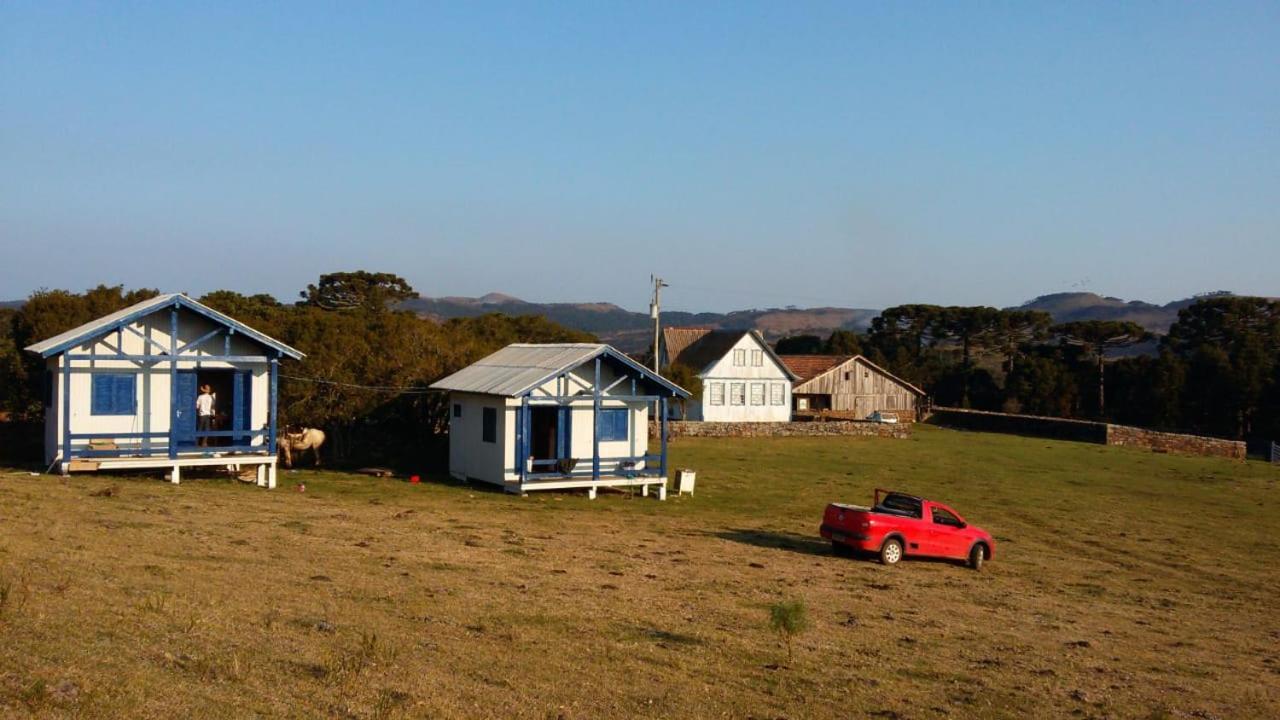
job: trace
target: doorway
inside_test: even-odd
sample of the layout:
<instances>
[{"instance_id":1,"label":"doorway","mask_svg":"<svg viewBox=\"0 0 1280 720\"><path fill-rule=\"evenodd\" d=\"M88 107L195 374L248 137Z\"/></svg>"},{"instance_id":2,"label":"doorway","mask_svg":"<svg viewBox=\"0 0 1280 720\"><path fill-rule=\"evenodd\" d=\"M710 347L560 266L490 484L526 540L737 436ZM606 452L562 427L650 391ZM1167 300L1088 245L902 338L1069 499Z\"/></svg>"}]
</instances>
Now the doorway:
<instances>
[{"instance_id":1,"label":"doorway","mask_svg":"<svg viewBox=\"0 0 1280 720\"><path fill-rule=\"evenodd\" d=\"M213 431L251 430L252 388L252 372L245 370L199 368L195 370L185 370L177 372L177 383L175 439L180 448L198 448L196 401L201 386L208 385L214 397L213 408L214 414ZM246 447L252 443L252 435L209 437L203 445L209 447Z\"/></svg>"},{"instance_id":2,"label":"doorway","mask_svg":"<svg viewBox=\"0 0 1280 720\"><path fill-rule=\"evenodd\" d=\"M530 435L529 439L530 457L536 460L548 460L565 459L571 457L571 429L570 424L571 408L562 406L557 407L541 406L530 408Z\"/></svg>"}]
</instances>

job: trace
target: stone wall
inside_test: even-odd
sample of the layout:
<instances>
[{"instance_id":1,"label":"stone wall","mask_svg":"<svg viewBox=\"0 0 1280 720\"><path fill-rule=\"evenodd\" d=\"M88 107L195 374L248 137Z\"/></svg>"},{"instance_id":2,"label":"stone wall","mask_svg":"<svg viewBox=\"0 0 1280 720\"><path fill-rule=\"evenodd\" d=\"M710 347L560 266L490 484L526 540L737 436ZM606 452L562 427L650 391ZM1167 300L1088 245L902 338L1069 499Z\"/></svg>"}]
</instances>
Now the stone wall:
<instances>
[{"instance_id":1,"label":"stone wall","mask_svg":"<svg viewBox=\"0 0 1280 720\"><path fill-rule=\"evenodd\" d=\"M967 430L993 432L1139 448L1155 451L1244 460L1246 456L1245 442L1208 437L1164 432L1084 420L1013 414L944 407L935 407L929 422L943 426Z\"/></svg>"},{"instance_id":2,"label":"stone wall","mask_svg":"<svg viewBox=\"0 0 1280 720\"><path fill-rule=\"evenodd\" d=\"M1242 441L1235 441L1208 437L1155 431L1132 427L1107 424L1106 444L1149 449L1158 452L1166 452L1233 459L1243 461L1246 457L1246 444Z\"/></svg>"},{"instance_id":3,"label":"stone wall","mask_svg":"<svg viewBox=\"0 0 1280 720\"><path fill-rule=\"evenodd\" d=\"M803 437L826 436L854 436L906 438L911 437L911 425L907 423L890 424L861 421L789 422L713 422L669 421L668 426L668 438L691 437ZM651 434L656 437L658 430L657 423L650 423Z\"/></svg>"},{"instance_id":4,"label":"stone wall","mask_svg":"<svg viewBox=\"0 0 1280 720\"><path fill-rule=\"evenodd\" d=\"M945 407L934 407L928 422L938 425L960 429L1011 434L1104 444L1107 437L1106 424L1096 422L1050 417L993 412Z\"/></svg>"}]
</instances>

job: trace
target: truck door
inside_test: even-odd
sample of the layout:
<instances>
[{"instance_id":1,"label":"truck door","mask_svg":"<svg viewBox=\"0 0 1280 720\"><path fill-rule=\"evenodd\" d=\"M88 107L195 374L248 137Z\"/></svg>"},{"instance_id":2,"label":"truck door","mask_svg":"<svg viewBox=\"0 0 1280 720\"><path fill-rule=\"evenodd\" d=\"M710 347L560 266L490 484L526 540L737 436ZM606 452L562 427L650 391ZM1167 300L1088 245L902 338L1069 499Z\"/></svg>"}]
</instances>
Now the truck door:
<instances>
[{"instance_id":1,"label":"truck door","mask_svg":"<svg viewBox=\"0 0 1280 720\"><path fill-rule=\"evenodd\" d=\"M945 508L935 504L931 504L928 509L932 521L927 532L927 547L923 549L927 554L943 557L965 557L968 551L967 539L961 532L963 524L956 515Z\"/></svg>"}]
</instances>

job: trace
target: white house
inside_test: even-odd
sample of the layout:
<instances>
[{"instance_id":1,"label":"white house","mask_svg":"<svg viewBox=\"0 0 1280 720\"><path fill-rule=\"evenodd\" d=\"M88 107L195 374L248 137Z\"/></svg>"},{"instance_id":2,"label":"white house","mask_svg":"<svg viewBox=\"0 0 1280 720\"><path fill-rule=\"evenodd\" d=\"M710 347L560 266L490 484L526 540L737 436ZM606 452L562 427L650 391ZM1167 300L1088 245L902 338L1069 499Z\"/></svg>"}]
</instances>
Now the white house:
<instances>
[{"instance_id":1,"label":"white house","mask_svg":"<svg viewBox=\"0 0 1280 720\"><path fill-rule=\"evenodd\" d=\"M302 359L300 352L181 294L164 294L136 304L25 348L46 360L45 429L46 462L65 472L107 469L170 468L173 483L180 482L180 467L215 465L257 466L259 486L275 487L278 362L283 358ZM197 430L196 399L200 385L213 388L215 418L212 430Z\"/></svg>"},{"instance_id":2,"label":"white house","mask_svg":"<svg viewBox=\"0 0 1280 720\"><path fill-rule=\"evenodd\" d=\"M725 331L702 328L666 328L662 335L662 367L678 364L691 368L702 381L701 398L690 400L686 409L686 419L713 422L788 422L791 418L791 385L797 378L778 357L757 331Z\"/></svg>"},{"instance_id":3,"label":"white house","mask_svg":"<svg viewBox=\"0 0 1280 720\"><path fill-rule=\"evenodd\" d=\"M431 385L435 389L449 392L449 424L450 472L455 478L488 482L515 494L540 489L586 488L593 499L600 486L640 486L646 494L653 485L665 499L667 446L665 418L660 423L659 452L650 453L648 433L649 406L656 403L663 410L671 398L689 397L687 392L605 344L512 344Z\"/></svg>"}]
</instances>

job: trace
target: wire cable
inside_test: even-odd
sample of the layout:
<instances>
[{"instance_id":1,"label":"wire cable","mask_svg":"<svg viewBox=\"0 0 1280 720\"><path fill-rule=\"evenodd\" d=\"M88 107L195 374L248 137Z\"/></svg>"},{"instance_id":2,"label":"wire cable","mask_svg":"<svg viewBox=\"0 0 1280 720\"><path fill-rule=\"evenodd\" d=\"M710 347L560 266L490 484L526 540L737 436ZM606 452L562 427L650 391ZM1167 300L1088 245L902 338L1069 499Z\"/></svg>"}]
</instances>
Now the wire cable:
<instances>
[{"instance_id":1,"label":"wire cable","mask_svg":"<svg viewBox=\"0 0 1280 720\"><path fill-rule=\"evenodd\" d=\"M363 390L394 393L409 395L422 395L439 392L439 391L417 386L379 386L355 384L309 377L292 375L280 373L280 377L298 381Z\"/></svg>"}]
</instances>

